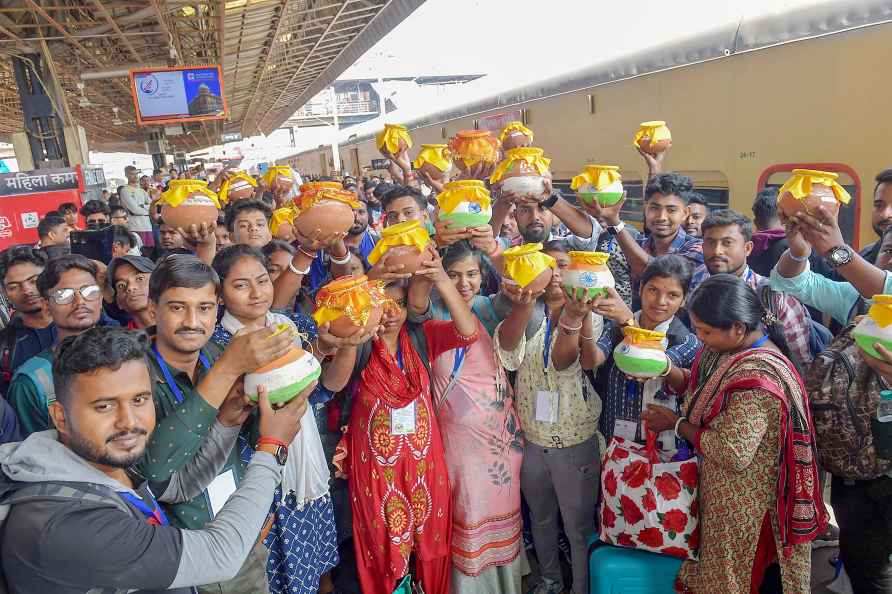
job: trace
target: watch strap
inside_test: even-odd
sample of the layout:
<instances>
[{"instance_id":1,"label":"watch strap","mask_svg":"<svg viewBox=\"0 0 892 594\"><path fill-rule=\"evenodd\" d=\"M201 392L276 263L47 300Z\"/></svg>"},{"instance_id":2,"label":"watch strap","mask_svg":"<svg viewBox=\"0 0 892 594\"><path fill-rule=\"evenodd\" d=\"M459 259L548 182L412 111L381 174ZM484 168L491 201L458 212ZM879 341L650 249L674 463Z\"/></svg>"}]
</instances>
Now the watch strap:
<instances>
[{"instance_id":1,"label":"watch strap","mask_svg":"<svg viewBox=\"0 0 892 594\"><path fill-rule=\"evenodd\" d=\"M550 197L542 201L541 205L546 208L552 208L556 203L560 196L556 193L552 193Z\"/></svg>"},{"instance_id":2,"label":"watch strap","mask_svg":"<svg viewBox=\"0 0 892 594\"><path fill-rule=\"evenodd\" d=\"M624 230L625 226L625 222L621 220L617 225L613 226L608 226L607 229L608 233L614 236L618 235Z\"/></svg>"},{"instance_id":3,"label":"watch strap","mask_svg":"<svg viewBox=\"0 0 892 594\"><path fill-rule=\"evenodd\" d=\"M267 437L261 436L257 442L257 446L266 445L272 445L277 446L288 447L288 443L273 437Z\"/></svg>"}]
</instances>

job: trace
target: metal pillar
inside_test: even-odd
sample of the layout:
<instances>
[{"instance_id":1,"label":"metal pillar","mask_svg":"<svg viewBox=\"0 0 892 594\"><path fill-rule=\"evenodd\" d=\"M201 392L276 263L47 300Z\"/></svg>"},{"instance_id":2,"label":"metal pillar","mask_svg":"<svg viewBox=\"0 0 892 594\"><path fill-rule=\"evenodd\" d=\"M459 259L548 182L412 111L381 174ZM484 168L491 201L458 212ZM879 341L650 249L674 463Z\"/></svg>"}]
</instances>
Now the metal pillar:
<instances>
[{"instance_id":1,"label":"metal pillar","mask_svg":"<svg viewBox=\"0 0 892 594\"><path fill-rule=\"evenodd\" d=\"M339 176L341 173L341 167L339 149L339 138L340 140L338 113L337 96L334 89L334 83L329 88L329 94L332 107L333 127L330 141L332 154L333 170L334 174Z\"/></svg>"},{"instance_id":2,"label":"metal pillar","mask_svg":"<svg viewBox=\"0 0 892 594\"><path fill-rule=\"evenodd\" d=\"M28 140L35 169L68 167L70 165L65 144L64 125L56 111L51 97L55 97L52 86L55 82L43 63L40 54L29 54L25 56L11 58L23 113L24 127Z\"/></svg>"}]
</instances>

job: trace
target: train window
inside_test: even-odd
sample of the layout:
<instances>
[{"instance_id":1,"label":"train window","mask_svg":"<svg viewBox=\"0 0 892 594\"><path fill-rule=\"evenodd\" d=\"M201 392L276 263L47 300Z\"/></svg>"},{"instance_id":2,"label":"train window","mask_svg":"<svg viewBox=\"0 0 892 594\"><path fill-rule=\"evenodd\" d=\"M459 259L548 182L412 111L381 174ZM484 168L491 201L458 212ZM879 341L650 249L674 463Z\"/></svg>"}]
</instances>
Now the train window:
<instances>
[{"instance_id":1,"label":"train window","mask_svg":"<svg viewBox=\"0 0 892 594\"><path fill-rule=\"evenodd\" d=\"M838 219L839 224L844 240L857 249L861 249L859 224L861 208L861 179L852 168L844 164L838 163L791 163L772 165L762 172L758 184L759 189L768 188L779 189L789 177L792 170L799 168L834 172L839 174L838 182L845 188L852 197L852 203L840 209Z\"/></svg>"}]
</instances>

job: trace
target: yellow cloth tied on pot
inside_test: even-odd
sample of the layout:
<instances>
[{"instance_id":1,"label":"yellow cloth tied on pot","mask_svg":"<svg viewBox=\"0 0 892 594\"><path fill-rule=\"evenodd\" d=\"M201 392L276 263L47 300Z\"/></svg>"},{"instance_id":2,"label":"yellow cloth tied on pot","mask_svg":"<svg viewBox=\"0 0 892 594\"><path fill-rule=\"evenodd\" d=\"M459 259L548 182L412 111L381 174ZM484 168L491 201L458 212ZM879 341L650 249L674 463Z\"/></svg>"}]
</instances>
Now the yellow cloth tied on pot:
<instances>
[{"instance_id":1,"label":"yellow cloth tied on pot","mask_svg":"<svg viewBox=\"0 0 892 594\"><path fill-rule=\"evenodd\" d=\"M347 276L336 279L324 286L317 292L316 299L317 310L312 315L318 326L333 321L345 315L356 325L363 326L368 320L371 309L377 306L383 306L386 300L384 292L384 283L380 281L372 281L364 275L358 277Z\"/></svg>"},{"instance_id":2,"label":"yellow cloth tied on pot","mask_svg":"<svg viewBox=\"0 0 892 594\"><path fill-rule=\"evenodd\" d=\"M310 192L302 192L298 197L293 200L298 213L310 208L320 201L325 200L331 200L346 203L354 209L360 208L361 204L356 198L356 194L350 191L332 188L323 188Z\"/></svg>"},{"instance_id":3,"label":"yellow cloth tied on pot","mask_svg":"<svg viewBox=\"0 0 892 594\"><path fill-rule=\"evenodd\" d=\"M532 142L534 136L532 130L528 128L520 121L511 121L502 130L499 136L499 141L502 142L512 133L518 132L529 137L531 142Z\"/></svg>"},{"instance_id":4,"label":"yellow cloth tied on pot","mask_svg":"<svg viewBox=\"0 0 892 594\"><path fill-rule=\"evenodd\" d=\"M869 309L867 315L873 319L879 327L884 328L892 324L892 295L879 294L873 296L873 303Z\"/></svg>"},{"instance_id":5,"label":"yellow cloth tied on pot","mask_svg":"<svg viewBox=\"0 0 892 594\"><path fill-rule=\"evenodd\" d=\"M379 150L385 150L392 155L396 155L399 151L399 145L401 140L405 142L407 148L411 148L413 144L407 128L399 124L385 124L384 129L376 135L376 144Z\"/></svg>"},{"instance_id":6,"label":"yellow cloth tied on pot","mask_svg":"<svg viewBox=\"0 0 892 594\"><path fill-rule=\"evenodd\" d=\"M436 198L441 214L450 214L463 202L471 202L479 204L483 212L491 209L491 196L483 181L477 180L459 180L445 184L442 192L439 193Z\"/></svg>"},{"instance_id":7,"label":"yellow cloth tied on pot","mask_svg":"<svg viewBox=\"0 0 892 594\"><path fill-rule=\"evenodd\" d=\"M274 180L280 176L289 178L293 180L294 176L291 166L270 166L264 174L262 178L266 184L267 188L271 188Z\"/></svg>"},{"instance_id":8,"label":"yellow cloth tied on pot","mask_svg":"<svg viewBox=\"0 0 892 594\"><path fill-rule=\"evenodd\" d=\"M470 167L481 161L493 162L498 158L499 142L486 130L466 130L459 132L450 139L448 146L453 155L458 155L466 166Z\"/></svg>"},{"instance_id":9,"label":"yellow cloth tied on pot","mask_svg":"<svg viewBox=\"0 0 892 594\"><path fill-rule=\"evenodd\" d=\"M224 180L220 187L218 194L221 203L225 205L229 203L228 193L233 184L238 181L245 181L255 189L258 185L254 178L242 170L228 175L227 180Z\"/></svg>"},{"instance_id":10,"label":"yellow cloth tied on pot","mask_svg":"<svg viewBox=\"0 0 892 594\"><path fill-rule=\"evenodd\" d=\"M586 165L583 171L579 174L573 177L571 181L571 189L576 190L586 183L594 187L596 191L600 191L614 183L622 180L618 166L598 165Z\"/></svg>"},{"instance_id":11,"label":"yellow cloth tied on pot","mask_svg":"<svg viewBox=\"0 0 892 594\"><path fill-rule=\"evenodd\" d=\"M273 236L277 234L279 227L284 223L293 224L294 219L297 215L296 209L292 206L285 206L287 207L280 208L273 211L270 223L270 230Z\"/></svg>"},{"instance_id":12,"label":"yellow cloth tied on pot","mask_svg":"<svg viewBox=\"0 0 892 594\"><path fill-rule=\"evenodd\" d=\"M451 165L451 154L447 144L422 144L420 152L412 163L413 167L417 170L425 163L429 163L442 172L447 171Z\"/></svg>"},{"instance_id":13,"label":"yellow cloth tied on pot","mask_svg":"<svg viewBox=\"0 0 892 594\"><path fill-rule=\"evenodd\" d=\"M509 248L503 252L505 274L522 288L527 286L547 268L556 269L556 259L541 251L544 246L540 243L529 243Z\"/></svg>"},{"instance_id":14,"label":"yellow cloth tied on pot","mask_svg":"<svg viewBox=\"0 0 892 594\"><path fill-rule=\"evenodd\" d=\"M577 251L569 251L568 256L573 264L592 266L601 266L606 264L609 260L610 254L605 252Z\"/></svg>"},{"instance_id":15,"label":"yellow cloth tied on pot","mask_svg":"<svg viewBox=\"0 0 892 594\"><path fill-rule=\"evenodd\" d=\"M795 198L800 200L809 196L812 192L812 184L818 184L830 187L838 202L845 204L850 203L851 197L847 191L836 180L840 177L836 173L813 170L801 169L794 169L791 176L778 191L778 199L788 191Z\"/></svg>"},{"instance_id":16,"label":"yellow cloth tied on pot","mask_svg":"<svg viewBox=\"0 0 892 594\"><path fill-rule=\"evenodd\" d=\"M671 140L671 133L669 129L666 125L665 121L649 121L640 123L639 131L634 135L633 145L640 149L640 140L646 136L650 138L650 142L653 143L665 140Z\"/></svg>"},{"instance_id":17,"label":"yellow cloth tied on pot","mask_svg":"<svg viewBox=\"0 0 892 594\"><path fill-rule=\"evenodd\" d=\"M157 204L175 207L184 202L191 194L200 193L211 199L218 209L222 208L220 201L216 193L209 189L207 181L192 179L186 179L184 180L170 180L168 189L160 195Z\"/></svg>"},{"instance_id":18,"label":"yellow cloth tied on pot","mask_svg":"<svg viewBox=\"0 0 892 594\"><path fill-rule=\"evenodd\" d=\"M623 329L624 341L642 348L648 348L665 351L664 340L667 338L665 333L646 329L635 326L625 326Z\"/></svg>"},{"instance_id":19,"label":"yellow cloth tied on pot","mask_svg":"<svg viewBox=\"0 0 892 594\"><path fill-rule=\"evenodd\" d=\"M391 247L406 246L413 246L422 252L430 242L430 237L426 229L416 220L412 220L385 227L381 233L381 237L367 257L368 262L373 266Z\"/></svg>"},{"instance_id":20,"label":"yellow cloth tied on pot","mask_svg":"<svg viewBox=\"0 0 892 594\"><path fill-rule=\"evenodd\" d=\"M506 158L500 162L493 173L490 178L490 183L498 183L502 178L517 162L524 161L532 167L539 175L544 176L549 175L549 168L551 160L544 157L544 153L543 149L534 147L519 147L506 151Z\"/></svg>"}]
</instances>

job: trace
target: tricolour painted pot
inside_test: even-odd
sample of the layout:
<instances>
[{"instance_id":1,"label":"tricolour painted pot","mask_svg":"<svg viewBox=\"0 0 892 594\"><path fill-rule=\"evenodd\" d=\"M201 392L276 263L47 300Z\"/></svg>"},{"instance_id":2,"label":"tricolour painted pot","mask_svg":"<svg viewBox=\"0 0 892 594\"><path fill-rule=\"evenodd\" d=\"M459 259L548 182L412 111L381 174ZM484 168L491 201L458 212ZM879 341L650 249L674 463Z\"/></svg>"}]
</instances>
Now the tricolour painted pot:
<instances>
[{"instance_id":1,"label":"tricolour painted pot","mask_svg":"<svg viewBox=\"0 0 892 594\"><path fill-rule=\"evenodd\" d=\"M322 236L330 235L335 233L345 235L354 224L354 210L362 207L353 192L342 190L324 188L315 192L301 193L294 201L298 213L293 223L296 231L303 237L310 237L317 232Z\"/></svg>"},{"instance_id":2,"label":"tricolour painted pot","mask_svg":"<svg viewBox=\"0 0 892 594\"><path fill-rule=\"evenodd\" d=\"M624 191L618 166L602 165L587 165L582 172L571 180L571 189L575 190L581 201L586 204L591 204L595 199L602 206L612 206L621 200Z\"/></svg>"},{"instance_id":3,"label":"tricolour painted pot","mask_svg":"<svg viewBox=\"0 0 892 594\"><path fill-rule=\"evenodd\" d=\"M262 385L266 388L268 397L271 404L283 404L290 401L321 376L321 366L313 355L294 345L286 354L265 366L245 375L244 382L244 391L249 398L256 401L258 397L258 386Z\"/></svg>"},{"instance_id":4,"label":"tricolour painted pot","mask_svg":"<svg viewBox=\"0 0 892 594\"><path fill-rule=\"evenodd\" d=\"M619 370L627 376L639 379L650 379L656 377L665 372L668 365L668 361L665 351L665 334L632 326L623 327L624 338L613 351L614 362Z\"/></svg>"},{"instance_id":5,"label":"tricolour painted pot","mask_svg":"<svg viewBox=\"0 0 892 594\"><path fill-rule=\"evenodd\" d=\"M524 289L534 293L544 290L551 281L556 265L554 258L543 252L541 243L529 243L507 249L503 253L503 282L509 282L517 285Z\"/></svg>"},{"instance_id":6,"label":"tricolour painted pot","mask_svg":"<svg viewBox=\"0 0 892 594\"><path fill-rule=\"evenodd\" d=\"M786 218L801 212L814 213L818 206L822 206L835 217L838 213L841 204L848 204L851 198L847 191L837 182L838 174L830 172L802 169L794 169L791 176L779 190L777 203L778 209Z\"/></svg>"},{"instance_id":7,"label":"tricolour painted pot","mask_svg":"<svg viewBox=\"0 0 892 594\"><path fill-rule=\"evenodd\" d=\"M216 224L220 208L219 200L216 194L207 188L207 182L200 180L188 179L186 180L170 180L168 190L161 195L158 203L161 207L161 218L166 224L179 228L187 229L193 224L200 227L203 223L209 226Z\"/></svg>"},{"instance_id":8,"label":"tricolour painted pot","mask_svg":"<svg viewBox=\"0 0 892 594\"><path fill-rule=\"evenodd\" d=\"M490 184L500 184L502 192L511 192L518 198L541 199L546 191L546 179L551 179L550 164L550 159L544 158L542 149L533 147L519 147L507 151L504 160L500 162L490 178Z\"/></svg>"},{"instance_id":9,"label":"tricolour painted pot","mask_svg":"<svg viewBox=\"0 0 892 594\"><path fill-rule=\"evenodd\" d=\"M447 223L448 227L457 229L483 226L488 224L492 215L491 200L489 191L481 180L459 180L445 184L443 191L437 195L438 209L438 219Z\"/></svg>"},{"instance_id":10,"label":"tricolour painted pot","mask_svg":"<svg viewBox=\"0 0 892 594\"><path fill-rule=\"evenodd\" d=\"M365 275L356 277L352 276L341 277L325 285L317 292L316 299L317 310L312 315L318 325L330 324L329 331L337 337L346 338L366 329L378 327L381 319L386 299L383 288L383 283L379 281L370 281Z\"/></svg>"},{"instance_id":11,"label":"tricolour painted pot","mask_svg":"<svg viewBox=\"0 0 892 594\"><path fill-rule=\"evenodd\" d=\"M639 129L634 138L634 145L643 151L652 155L656 156L668 149L672 143L671 132L664 121L650 121L646 122L642 122Z\"/></svg>"},{"instance_id":12,"label":"tricolour painted pot","mask_svg":"<svg viewBox=\"0 0 892 594\"><path fill-rule=\"evenodd\" d=\"M568 255L570 259L570 265L561 271L562 285L567 294L578 298L584 296L591 298L607 295L607 288L615 288L615 280L607 265L610 254L603 252L570 251Z\"/></svg>"},{"instance_id":13,"label":"tricolour painted pot","mask_svg":"<svg viewBox=\"0 0 892 594\"><path fill-rule=\"evenodd\" d=\"M495 164L499 157L499 142L487 130L465 130L457 132L455 136L451 138L448 145L452 155L453 162L460 171L465 172L478 163L482 161Z\"/></svg>"},{"instance_id":14,"label":"tricolour painted pot","mask_svg":"<svg viewBox=\"0 0 892 594\"><path fill-rule=\"evenodd\" d=\"M418 270L424 262L429 260L432 256L429 249L430 237L426 229L416 219L385 227L381 233L381 237L367 257L369 263L374 266L384 255L392 251L393 253L387 257L387 266L401 265L405 267L401 272L412 274Z\"/></svg>"},{"instance_id":15,"label":"tricolour painted pot","mask_svg":"<svg viewBox=\"0 0 892 594\"><path fill-rule=\"evenodd\" d=\"M881 295L873 296L873 302L866 315L862 316L860 320L853 330L853 337L858 346L872 357L883 359L874 346L877 342L888 350L892 352L892 295Z\"/></svg>"}]
</instances>

